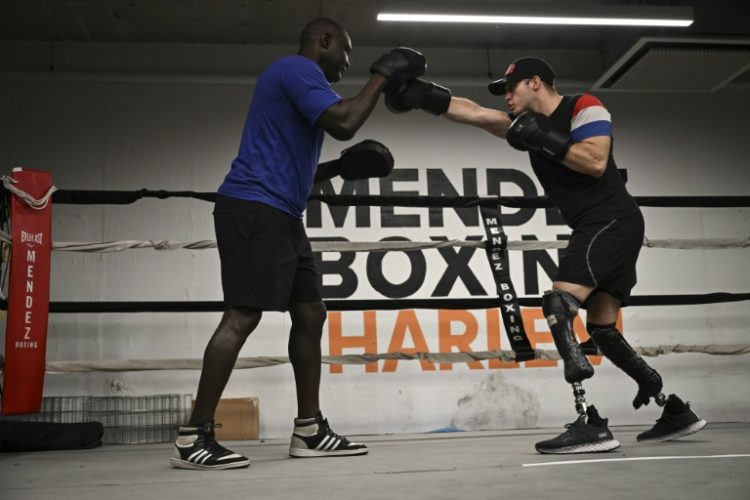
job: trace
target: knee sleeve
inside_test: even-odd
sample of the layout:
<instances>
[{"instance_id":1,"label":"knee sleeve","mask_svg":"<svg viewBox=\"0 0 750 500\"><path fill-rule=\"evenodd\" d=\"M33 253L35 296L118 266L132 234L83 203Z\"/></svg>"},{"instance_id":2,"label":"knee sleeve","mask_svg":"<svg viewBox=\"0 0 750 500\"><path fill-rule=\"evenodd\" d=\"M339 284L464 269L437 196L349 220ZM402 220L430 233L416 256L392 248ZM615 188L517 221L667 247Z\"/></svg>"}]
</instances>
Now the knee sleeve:
<instances>
[{"instance_id":1,"label":"knee sleeve","mask_svg":"<svg viewBox=\"0 0 750 500\"><path fill-rule=\"evenodd\" d=\"M599 325L587 324L587 330L601 352L614 364L637 382L639 386L639 391L633 403L636 409L649 402L650 398L656 396L661 392L663 385L660 375L638 355L614 325Z\"/></svg>"},{"instance_id":2,"label":"knee sleeve","mask_svg":"<svg viewBox=\"0 0 750 500\"><path fill-rule=\"evenodd\" d=\"M565 292L553 289L544 293L542 304L543 312L547 321L557 349L564 363L565 380L569 383L580 382L593 376L594 371L592 366L584 354L574 335L573 328L573 320L577 314L579 303L573 296Z\"/></svg>"}]
</instances>

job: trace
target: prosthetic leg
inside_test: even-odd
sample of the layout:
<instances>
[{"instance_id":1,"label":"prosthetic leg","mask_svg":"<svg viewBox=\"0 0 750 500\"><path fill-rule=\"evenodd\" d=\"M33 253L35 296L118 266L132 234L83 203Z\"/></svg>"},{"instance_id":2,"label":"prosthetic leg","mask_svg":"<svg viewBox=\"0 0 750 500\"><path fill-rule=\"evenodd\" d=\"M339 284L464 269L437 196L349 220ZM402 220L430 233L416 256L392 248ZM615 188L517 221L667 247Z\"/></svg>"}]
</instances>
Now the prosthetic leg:
<instances>
[{"instance_id":1,"label":"prosthetic leg","mask_svg":"<svg viewBox=\"0 0 750 500\"><path fill-rule=\"evenodd\" d=\"M541 453L553 453L562 454L611 451L621 445L612 435L608 428L608 420L600 416L594 406L587 404L582 382L593 376L594 370L574 336L573 321L580 305L576 299L568 293L554 289L545 293L543 297L543 311L551 331L555 344L564 364L564 373L566 381L572 385L578 419L574 422L566 425L566 431L554 438L536 443L534 448Z\"/></svg>"},{"instance_id":2,"label":"prosthetic leg","mask_svg":"<svg viewBox=\"0 0 750 500\"><path fill-rule=\"evenodd\" d=\"M575 406L578 413L585 418L587 413L587 405L585 397L585 391L582 385L583 380L590 378L594 375L594 369L575 338L573 330L573 320L577 314L580 303L571 295L565 292L553 289L544 293L542 303L543 312L547 321L557 349L564 364L564 372L565 380L572 385L575 401Z\"/></svg>"},{"instance_id":3,"label":"prosthetic leg","mask_svg":"<svg viewBox=\"0 0 750 500\"><path fill-rule=\"evenodd\" d=\"M632 404L636 410L644 405L648 405L652 396L658 406L665 406L666 398L662 391L663 384L660 375L637 354L614 325L601 325L587 324L587 330L601 352L605 356L634 380L638 385L638 392Z\"/></svg>"}]
</instances>

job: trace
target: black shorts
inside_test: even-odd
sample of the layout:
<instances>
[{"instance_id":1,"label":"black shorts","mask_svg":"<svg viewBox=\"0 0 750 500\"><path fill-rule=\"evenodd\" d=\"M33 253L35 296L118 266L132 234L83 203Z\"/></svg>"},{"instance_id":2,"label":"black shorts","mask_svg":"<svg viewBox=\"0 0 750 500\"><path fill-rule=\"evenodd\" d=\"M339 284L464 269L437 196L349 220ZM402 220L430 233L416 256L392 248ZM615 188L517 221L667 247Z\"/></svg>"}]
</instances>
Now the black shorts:
<instances>
[{"instance_id":1,"label":"black shorts","mask_svg":"<svg viewBox=\"0 0 750 500\"><path fill-rule=\"evenodd\" d=\"M568 282L593 287L596 291L604 291L619 299L623 306L629 304L631 291L637 281L636 274L636 262L643 242L644 232L644 221L640 211L634 214L603 221L591 222L584 222L574 229L567 247L561 256L556 281Z\"/></svg>"},{"instance_id":2,"label":"black shorts","mask_svg":"<svg viewBox=\"0 0 750 500\"><path fill-rule=\"evenodd\" d=\"M271 311L287 311L290 303L322 301L318 274L308 238L302 221L266 204L217 195L213 214L220 260L225 309L243 307Z\"/></svg>"}]
</instances>

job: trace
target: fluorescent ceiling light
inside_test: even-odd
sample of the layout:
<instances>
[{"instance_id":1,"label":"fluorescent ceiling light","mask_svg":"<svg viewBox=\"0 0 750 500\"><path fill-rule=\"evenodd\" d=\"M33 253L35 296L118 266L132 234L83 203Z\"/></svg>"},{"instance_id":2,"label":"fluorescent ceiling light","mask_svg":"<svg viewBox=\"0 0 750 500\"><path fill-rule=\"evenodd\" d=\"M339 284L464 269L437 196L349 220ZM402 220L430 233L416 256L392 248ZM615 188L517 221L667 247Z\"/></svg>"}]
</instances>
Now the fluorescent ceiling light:
<instances>
[{"instance_id":1,"label":"fluorescent ceiling light","mask_svg":"<svg viewBox=\"0 0 750 500\"><path fill-rule=\"evenodd\" d=\"M524 7L509 5L502 6L487 4L457 3L453 6L438 2L432 8L424 2L417 3L381 1L377 20L387 22L464 23L515 24L614 26L687 27L693 24L691 7L630 6L590 5L584 9L580 6L571 5L563 9L557 4L546 7L537 4Z\"/></svg>"},{"instance_id":2,"label":"fluorescent ceiling light","mask_svg":"<svg viewBox=\"0 0 750 500\"><path fill-rule=\"evenodd\" d=\"M437 14L387 13L382 13L377 16L377 21L450 23L478 23L501 24L532 24L565 25L619 26L648 26L671 27L689 27L693 21L685 19L645 19L627 18L581 17L558 17L522 16L469 15Z\"/></svg>"}]
</instances>

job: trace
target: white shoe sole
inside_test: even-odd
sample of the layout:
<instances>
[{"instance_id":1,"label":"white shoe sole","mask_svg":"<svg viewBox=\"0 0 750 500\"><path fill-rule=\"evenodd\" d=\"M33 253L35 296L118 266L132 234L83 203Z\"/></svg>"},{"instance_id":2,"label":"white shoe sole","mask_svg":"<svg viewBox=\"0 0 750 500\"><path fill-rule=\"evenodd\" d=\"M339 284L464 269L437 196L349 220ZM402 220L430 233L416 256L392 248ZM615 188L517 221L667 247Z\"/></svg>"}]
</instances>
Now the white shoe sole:
<instances>
[{"instance_id":1,"label":"white shoe sole","mask_svg":"<svg viewBox=\"0 0 750 500\"><path fill-rule=\"evenodd\" d=\"M615 439L601 441L559 448L550 449L541 448L537 447L536 449L539 453L546 454L566 454L585 453L604 452L611 451L620 447L621 446L620 442Z\"/></svg>"},{"instance_id":2,"label":"white shoe sole","mask_svg":"<svg viewBox=\"0 0 750 500\"><path fill-rule=\"evenodd\" d=\"M701 419L689 426L669 434L660 437L641 439L637 439L637 441L642 443L653 442L662 442L674 440L685 436L693 434L701 430L707 425L707 420Z\"/></svg>"},{"instance_id":3,"label":"white shoe sole","mask_svg":"<svg viewBox=\"0 0 750 500\"><path fill-rule=\"evenodd\" d=\"M243 461L224 464L220 464L208 466L202 464L198 464L183 460L174 458L170 458L171 464L174 468L193 470L224 470L250 467L250 460Z\"/></svg>"},{"instance_id":4,"label":"white shoe sole","mask_svg":"<svg viewBox=\"0 0 750 500\"><path fill-rule=\"evenodd\" d=\"M321 450L310 449L290 448L289 453L290 457L301 458L326 457L347 456L356 456L368 454L369 450L368 448L363 448L348 450L325 451Z\"/></svg>"}]
</instances>

